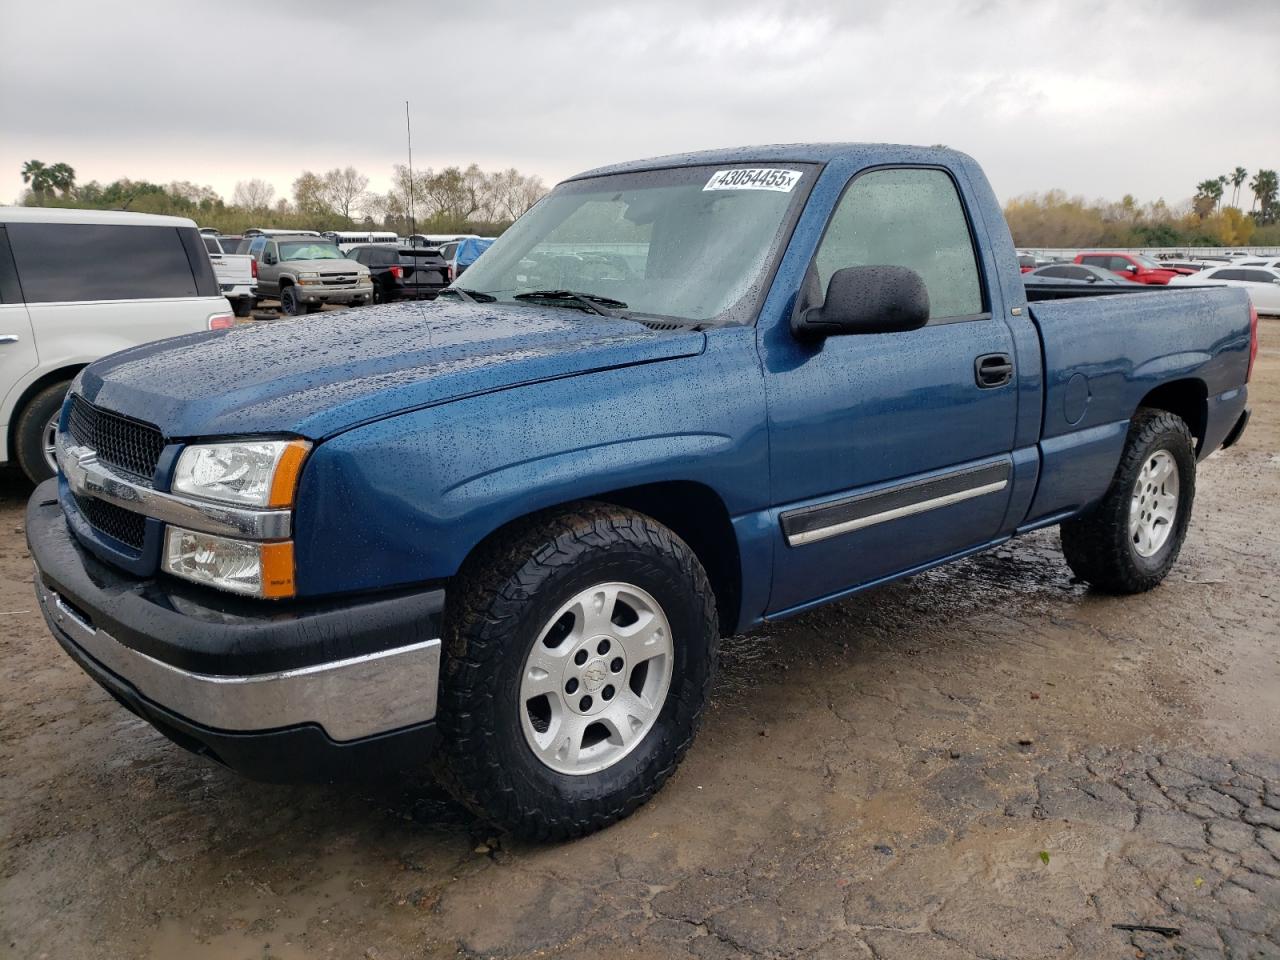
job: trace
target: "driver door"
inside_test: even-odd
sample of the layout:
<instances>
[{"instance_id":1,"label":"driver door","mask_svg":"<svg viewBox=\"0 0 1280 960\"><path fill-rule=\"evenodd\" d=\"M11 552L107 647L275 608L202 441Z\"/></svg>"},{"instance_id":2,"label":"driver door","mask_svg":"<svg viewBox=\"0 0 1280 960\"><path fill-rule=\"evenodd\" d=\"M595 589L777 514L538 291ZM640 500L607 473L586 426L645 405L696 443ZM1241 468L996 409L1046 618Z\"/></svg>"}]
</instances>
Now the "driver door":
<instances>
[{"instance_id":1,"label":"driver door","mask_svg":"<svg viewBox=\"0 0 1280 960\"><path fill-rule=\"evenodd\" d=\"M911 331L830 336L814 343L796 339L785 323L771 328L762 343L769 408L771 474L777 517L774 582L768 612L786 612L986 543L1000 534L1010 495L1017 401L1013 341L995 283L987 291L960 191L948 173L937 168L876 168L853 178L832 216L812 264L813 290L819 299L836 269L881 264L910 267L926 282L931 308L927 325Z\"/></svg>"}]
</instances>

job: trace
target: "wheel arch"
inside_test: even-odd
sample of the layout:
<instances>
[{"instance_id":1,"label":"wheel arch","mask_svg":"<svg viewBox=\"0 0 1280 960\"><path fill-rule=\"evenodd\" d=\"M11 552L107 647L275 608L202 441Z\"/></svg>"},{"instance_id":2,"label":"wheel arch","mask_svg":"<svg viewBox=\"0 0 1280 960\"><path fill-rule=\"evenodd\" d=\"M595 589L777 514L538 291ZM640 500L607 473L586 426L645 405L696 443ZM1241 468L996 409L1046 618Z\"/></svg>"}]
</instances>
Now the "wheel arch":
<instances>
[{"instance_id":1,"label":"wheel arch","mask_svg":"<svg viewBox=\"0 0 1280 960\"><path fill-rule=\"evenodd\" d=\"M695 481L664 481L610 490L544 507L536 511L510 519L490 532L470 549L459 568L463 570L488 547L517 528L548 514L562 512L579 504L604 503L641 513L661 523L687 543L705 569L715 597L721 634L730 635L737 631L742 588L742 576L739 546L728 509L720 496L713 488Z\"/></svg>"},{"instance_id":2,"label":"wheel arch","mask_svg":"<svg viewBox=\"0 0 1280 960\"><path fill-rule=\"evenodd\" d=\"M1157 409L1175 414L1185 422L1196 440L1196 450L1198 455L1204 444L1208 423L1208 392L1206 384L1198 378L1184 378L1163 384L1149 391L1140 402L1138 408Z\"/></svg>"},{"instance_id":3,"label":"wheel arch","mask_svg":"<svg viewBox=\"0 0 1280 960\"><path fill-rule=\"evenodd\" d=\"M88 363L82 362L63 366L45 373L30 383L18 396L9 412L9 419L6 438L7 459L11 462L14 458L17 424L22 412L33 397L51 385L62 380L71 381Z\"/></svg>"}]
</instances>

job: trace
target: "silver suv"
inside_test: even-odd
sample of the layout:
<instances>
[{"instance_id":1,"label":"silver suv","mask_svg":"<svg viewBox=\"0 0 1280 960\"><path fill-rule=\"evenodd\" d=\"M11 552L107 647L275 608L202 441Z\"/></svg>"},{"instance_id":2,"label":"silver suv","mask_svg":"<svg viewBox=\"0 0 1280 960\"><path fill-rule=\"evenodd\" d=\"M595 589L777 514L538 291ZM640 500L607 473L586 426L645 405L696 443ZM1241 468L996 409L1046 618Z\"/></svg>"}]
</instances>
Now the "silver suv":
<instances>
[{"instance_id":1,"label":"silver suv","mask_svg":"<svg viewBox=\"0 0 1280 960\"><path fill-rule=\"evenodd\" d=\"M372 301L372 284L368 268L347 258L331 241L317 236L297 235L255 236L247 249L257 265L257 297L278 297L282 313L289 315L315 312L325 303L361 305Z\"/></svg>"}]
</instances>

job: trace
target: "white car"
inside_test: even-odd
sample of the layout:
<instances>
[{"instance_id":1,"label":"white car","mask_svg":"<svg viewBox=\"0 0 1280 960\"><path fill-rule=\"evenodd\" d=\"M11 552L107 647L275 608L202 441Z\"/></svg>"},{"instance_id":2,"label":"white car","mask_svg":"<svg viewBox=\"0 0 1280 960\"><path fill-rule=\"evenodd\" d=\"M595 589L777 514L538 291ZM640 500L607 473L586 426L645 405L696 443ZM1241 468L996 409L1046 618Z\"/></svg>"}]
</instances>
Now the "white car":
<instances>
[{"instance_id":1,"label":"white car","mask_svg":"<svg viewBox=\"0 0 1280 960\"><path fill-rule=\"evenodd\" d=\"M1269 267L1248 267L1240 265L1225 265L1204 270L1196 274L1174 278L1169 284L1190 285L1216 285L1241 287L1247 290L1251 301L1258 314L1280 316L1280 269Z\"/></svg>"},{"instance_id":2,"label":"white car","mask_svg":"<svg viewBox=\"0 0 1280 960\"><path fill-rule=\"evenodd\" d=\"M81 368L102 356L157 339L233 325L234 321L194 222L185 218L107 211L0 206L0 464L14 459L34 482L54 475L53 442L66 388Z\"/></svg>"},{"instance_id":3,"label":"white car","mask_svg":"<svg viewBox=\"0 0 1280 960\"><path fill-rule=\"evenodd\" d=\"M1253 259L1240 261L1236 266L1249 267L1266 267L1276 269L1280 269L1280 257L1262 257Z\"/></svg>"}]
</instances>

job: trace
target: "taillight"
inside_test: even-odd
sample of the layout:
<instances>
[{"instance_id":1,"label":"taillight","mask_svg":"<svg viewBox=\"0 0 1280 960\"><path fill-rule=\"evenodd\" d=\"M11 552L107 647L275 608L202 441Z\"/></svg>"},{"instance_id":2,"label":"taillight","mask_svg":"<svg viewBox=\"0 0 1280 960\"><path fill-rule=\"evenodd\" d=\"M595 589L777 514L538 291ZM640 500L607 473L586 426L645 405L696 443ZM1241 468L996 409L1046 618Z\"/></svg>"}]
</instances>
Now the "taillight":
<instances>
[{"instance_id":1,"label":"taillight","mask_svg":"<svg viewBox=\"0 0 1280 960\"><path fill-rule=\"evenodd\" d=\"M1250 381L1258 350L1259 345L1258 334L1258 325L1259 321L1256 307L1251 304L1250 309L1250 334L1251 340L1248 366L1246 377L1246 382Z\"/></svg>"},{"instance_id":2,"label":"taillight","mask_svg":"<svg viewBox=\"0 0 1280 960\"><path fill-rule=\"evenodd\" d=\"M251 274L253 279L257 279L259 275L258 268L258 263L256 259L251 259Z\"/></svg>"},{"instance_id":3,"label":"taillight","mask_svg":"<svg viewBox=\"0 0 1280 960\"><path fill-rule=\"evenodd\" d=\"M229 313L212 314L208 318L208 330L215 330L231 328L235 324L234 315Z\"/></svg>"},{"instance_id":4,"label":"taillight","mask_svg":"<svg viewBox=\"0 0 1280 960\"><path fill-rule=\"evenodd\" d=\"M455 279L454 274L454 269L452 265L446 265L446 278L448 282L452 282Z\"/></svg>"},{"instance_id":5,"label":"taillight","mask_svg":"<svg viewBox=\"0 0 1280 960\"><path fill-rule=\"evenodd\" d=\"M390 267L390 273L393 278L399 280L403 278L403 268L397 264Z\"/></svg>"}]
</instances>

